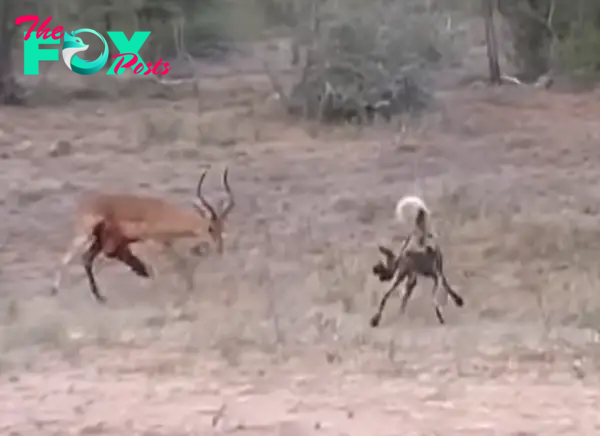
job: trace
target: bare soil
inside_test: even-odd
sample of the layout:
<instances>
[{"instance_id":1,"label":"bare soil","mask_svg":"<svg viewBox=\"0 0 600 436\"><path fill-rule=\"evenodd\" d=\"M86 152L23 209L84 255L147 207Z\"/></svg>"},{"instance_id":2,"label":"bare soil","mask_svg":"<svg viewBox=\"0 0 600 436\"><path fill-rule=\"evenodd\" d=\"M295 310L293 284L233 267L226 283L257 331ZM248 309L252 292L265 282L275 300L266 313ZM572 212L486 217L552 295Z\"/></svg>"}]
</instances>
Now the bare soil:
<instances>
[{"instance_id":1,"label":"bare soil","mask_svg":"<svg viewBox=\"0 0 600 436\"><path fill-rule=\"evenodd\" d=\"M596 255L600 249L599 205L600 108L598 91L578 95L519 88L463 88L438 93L436 107L421 119L404 119L391 126L326 128L286 119L271 96L267 78L256 74L202 78L200 96L171 100L146 98L74 100L67 105L0 109L0 190L2 199L0 249L0 430L5 435L311 435L591 435L600 432L599 268ZM197 258L195 294L183 311L174 311L172 303L185 294L184 285L165 256L150 246L134 247L158 274L146 281L106 260L97 275L109 303L103 308L92 299L79 264L72 265L62 292L55 298L48 296L52 277L70 237L74 202L81 191L98 188L167 196L182 204L189 202L201 171L211 165L207 190L213 198L223 198L219 178L227 164L238 203L228 223L225 255ZM385 287L369 274L380 242L396 240L403 233L393 221L393 202L408 192L423 195L430 205L446 256L448 277L467 302L463 309L447 306L447 326L438 326L430 302L430 283L422 279L404 317L398 314L398 298L391 302L378 330L367 324Z\"/></svg>"}]
</instances>

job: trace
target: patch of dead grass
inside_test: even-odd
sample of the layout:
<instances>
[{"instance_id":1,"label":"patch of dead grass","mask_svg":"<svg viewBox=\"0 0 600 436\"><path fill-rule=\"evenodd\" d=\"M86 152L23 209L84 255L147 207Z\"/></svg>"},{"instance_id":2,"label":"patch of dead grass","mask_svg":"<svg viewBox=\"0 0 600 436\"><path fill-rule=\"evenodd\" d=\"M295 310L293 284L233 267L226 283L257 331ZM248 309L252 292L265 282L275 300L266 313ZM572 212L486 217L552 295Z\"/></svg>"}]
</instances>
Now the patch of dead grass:
<instances>
[{"instance_id":1,"label":"patch of dead grass","mask_svg":"<svg viewBox=\"0 0 600 436\"><path fill-rule=\"evenodd\" d=\"M102 122L89 117L82 124L99 131L107 122L123 136L139 138L140 167L153 177L144 184L175 193L189 192L187 178L195 181L200 165L234 161L241 176L239 211L232 226L238 239L228 244L228 257L199 268L198 292L185 307L185 316L176 316L165 307L180 287L170 278L145 288L137 281L126 282L143 290L105 310L94 307L87 296L73 302L65 297L59 304L6 303L0 310L8 321L0 329L0 343L7 353L40 346L73 354L83 346L169 348L186 352L194 359L213 351L231 367L241 368L249 354L256 351L279 358L318 349L319 360L338 366L363 353L381 360L399 374L418 374L428 362L423 357L445 352L445 371L452 363L452 353L461 362L451 369L464 375L493 373L489 363L472 363L479 350L497 341L510 350L510 340L524 347L522 362L554 365L560 360L539 351L527 340L566 334L564 327L598 329L599 300L595 293L600 275L594 260L600 234L577 214L568 217L552 212L542 194L519 188L553 178L565 183L556 173L538 173L535 178L523 171L524 183L511 173L495 174L492 161L453 169L448 161L461 165L477 151L471 141L482 141L477 147L488 147L483 135L492 135L489 143L513 152L516 142L496 141L497 120L492 119L493 129L474 120L476 135L453 138L438 119L401 121L399 126L363 129L348 127L315 129L317 139L272 113L265 115L267 106L251 85L238 91L214 89L199 109L197 99L155 102L155 108L138 100L129 107L104 107ZM377 257L376 240L399 233L392 217L393 200L417 185L432 208L446 256L446 275L468 303L464 309L448 308L449 325L438 328L430 305L430 282L422 279L404 317L398 314L399 297L392 298L382 329L371 329L367 322L387 286L373 279L370 270ZM97 161L81 164L79 177L89 178L93 168L103 168L106 179L130 178L131 165L118 162L125 149L119 144L90 145ZM18 189L23 208L45 213L53 207L46 197L60 192L29 193L26 181ZM137 370L163 377L189 370L188 363L159 358ZM537 147L536 137L527 127L513 138L527 138L527 149ZM40 161L27 177L43 180L45 162ZM492 104L498 111L510 102L480 102L477 115L485 118L482 107ZM57 121L57 133L75 128ZM122 294L137 293L135 289L123 289ZM64 159L65 173L71 161ZM186 181L171 182L181 175ZM512 152L502 158L516 159ZM541 110L542 104L526 109ZM115 278L115 288L124 284ZM510 366L506 358L499 365ZM522 331L511 327L523 324Z\"/></svg>"}]
</instances>

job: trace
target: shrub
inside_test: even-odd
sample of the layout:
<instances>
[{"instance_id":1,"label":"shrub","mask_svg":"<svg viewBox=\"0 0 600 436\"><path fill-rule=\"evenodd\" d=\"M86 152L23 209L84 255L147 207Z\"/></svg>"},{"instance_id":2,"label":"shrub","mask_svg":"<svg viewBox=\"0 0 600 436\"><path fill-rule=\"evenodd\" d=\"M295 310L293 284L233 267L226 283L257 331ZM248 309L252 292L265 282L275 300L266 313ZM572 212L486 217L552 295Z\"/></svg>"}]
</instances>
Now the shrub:
<instances>
[{"instance_id":1,"label":"shrub","mask_svg":"<svg viewBox=\"0 0 600 436\"><path fill-rule=\"evenodd\" d=\"M323 1L318 10L313 9L309 24L304 23L304 31L296 34L297 44L306 46L305 61L298 78L287 92L273 72L271 78L289 113L326 122L352 121L369 122L377 115L389 120L391 116L399 113L420 111L425 108L431 97L426 77L429 69L445 61L452 53L450 39L444 32L440 17L434 12L417 10L418 2L388 2L379 0L366 3L347 2L338 7Z\"/></svg>"}]
</instances>

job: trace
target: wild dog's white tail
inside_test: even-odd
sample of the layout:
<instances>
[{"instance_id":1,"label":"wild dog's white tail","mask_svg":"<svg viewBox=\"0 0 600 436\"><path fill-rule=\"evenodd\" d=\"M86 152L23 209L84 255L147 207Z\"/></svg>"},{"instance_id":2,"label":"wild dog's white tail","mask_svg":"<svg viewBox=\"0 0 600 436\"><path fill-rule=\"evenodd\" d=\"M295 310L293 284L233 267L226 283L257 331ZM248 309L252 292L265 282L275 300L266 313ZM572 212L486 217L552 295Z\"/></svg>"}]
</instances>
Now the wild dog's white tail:
<instances>
[{"instance_id":1,"label":"wild dog's white tail","mask_svg":"<svg viewBox=\"0 0 600 436\"><path fill-rule=\"evenodd\" d=\"M411 196L404 196L397 202L395 212L396 218L399 222L414 225L424 231L430 231L430 212L423 199L417 196ZM422 222L418 223L420 215ZM406 213L410 210L410 216Z\"/></svg>"}]
</instances>

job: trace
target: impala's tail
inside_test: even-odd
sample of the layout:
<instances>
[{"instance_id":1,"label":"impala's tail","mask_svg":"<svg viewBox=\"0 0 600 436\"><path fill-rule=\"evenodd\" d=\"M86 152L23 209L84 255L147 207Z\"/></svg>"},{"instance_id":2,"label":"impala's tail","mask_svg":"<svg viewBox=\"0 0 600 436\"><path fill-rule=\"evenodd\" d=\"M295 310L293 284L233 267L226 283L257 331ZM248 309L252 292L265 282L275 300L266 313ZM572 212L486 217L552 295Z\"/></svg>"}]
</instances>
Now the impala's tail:
<instances>
[{"instance_id":1,"label":"impala's tail","mask_svg":"<svg viewBox=\"0 0 600 436\"><path fill-rule=\"evenodd\" d=\"M397 220L402 223L414 223L416 230L420 231L422 234L426 234L431 231L430 226L430 212L423 199L417 196L404 196L397 202L395 212Z\"/></svg>"}]
</instances>

